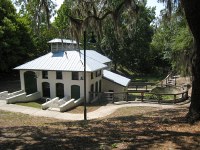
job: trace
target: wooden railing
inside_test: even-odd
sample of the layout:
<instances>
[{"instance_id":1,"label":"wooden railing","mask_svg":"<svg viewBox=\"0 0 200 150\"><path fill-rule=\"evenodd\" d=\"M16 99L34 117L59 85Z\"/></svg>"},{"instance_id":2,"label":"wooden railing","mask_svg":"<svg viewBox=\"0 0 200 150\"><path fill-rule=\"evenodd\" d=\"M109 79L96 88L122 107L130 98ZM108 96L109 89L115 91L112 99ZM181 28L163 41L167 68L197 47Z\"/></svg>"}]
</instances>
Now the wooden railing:
<instances>
[{"instance_id":1,"label":"wooden railing","mask_svg":"<svg viewBox=\"0 0 200 150\"><path fill-rule=\"evenodd\" d=\"M150 82L131 82L128 87L128 90L129 92L134 91L146 91L146 92L151 90L152 89L155 84L156 86L156 83Z\"/></svg>"},{"instance_id":2,"label":"wooden railing","mask_svg":"<svg viewBox=\"0 0 200 150\"><path fill-rule=\"evenodd\" d=\"M94 99L98 100L105 99L112 102L113 103L120 100L121 101L130 101L135 99L131 99L132 93L142 93L139 95L136 96L141 98L141 102L144 102L146 93L148 95L155 95L156 97L156 99L153 99L158 101L158 103L161 103L163 101L167 102L161 98L164 96L171 95L173 96L173 99L167 101L173 101L171 102L175 103L181 100L182 101L188 99L188 90L174 94L159 93L155 93L143 91L137 91L117 92L119 93L113 92L90 92L90 101L94 100ZM177 96L180 95L180 96L178 99ZM146 99L147 101L150 99Z\"/></svg>"},{"instance_id":3,"label":"wooden railing","mask_svg":"<svg viewBox=\"0 0 200 150\"><path fill-rule=\"evenodd\" d=\"M171 95L173 96L173 99L172 100L174 104L179 100L183 100L181 101L189 99L188 98L188 90L174 94L172 94L166 93L168 94L164 93L149 93L147 94L152 94L157 96L158 100L158 103L161 103L162 99L162 96L166 96ZM181 95L181 97L177 98L177 96L178 96Z\"/></svg>"}]
</instances>

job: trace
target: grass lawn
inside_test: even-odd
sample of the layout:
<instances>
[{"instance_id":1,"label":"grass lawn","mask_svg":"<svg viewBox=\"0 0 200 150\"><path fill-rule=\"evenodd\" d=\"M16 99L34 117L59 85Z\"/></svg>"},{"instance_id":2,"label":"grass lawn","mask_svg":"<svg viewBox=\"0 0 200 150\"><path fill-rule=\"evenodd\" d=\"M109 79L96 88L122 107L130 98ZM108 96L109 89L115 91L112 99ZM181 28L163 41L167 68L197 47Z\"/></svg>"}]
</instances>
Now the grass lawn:
<instances>
[{"instance_id":1,"label":"grass lawn","mask_svg":"<svg viewBox=\"0 0 200 150\"><path fill-rule=\"evenodd\" d=\"M141 76L137 76L132 79L132 81L137 82L155 82L156 83L162 80L167 76L165 75L162 76L150 75L143 76L145 75Z\"/></svg>"},{"instance_id":2,"label":"grass lawn","mask_svg":"<svg viewBox=\"0 0 200 150\"><path fill-rule=\"evenodd\" d=\"M154 150L177 149L186 149L195 150L200 149L200 122L192 125L186 123L184 117L188 111L187 107L172 109L161 109L149 107L131 107L129 108L122 108L109 116L105 117L105 118L88 121L66 121L48 118L31 116L18 113L13 113L4 111L0 111L0 149L56 149L60 150L73 149L85 149L89 150L110 149L118 150L123 149L150 149Z\"/></svg>"},{"instance_id":3,"label":"grass lawn","mask_svg":"<svg viewBox=\"0 0 200 150\"><path fill-rule=\"evenodd\" d=\"M25 103L16 103L16 105L18 105L30 107L37 108L41 109L41 104L37 102L27 102Z\"/></svg>"},{"instance_id":4,"label":"grass lawn","mask_svg":"<svg viewBox=\"0 0 200 150\"><path fill-rule=\"evenodd\" d=\"M16 105L18 105L30 107L37 108L41 109L42 106L41 105L46 102L43 100L37 100L39 101L32 102L20 103L16 103ZM96 110L102 106L106 105L108 103L105 101L100 102L102 103L96 102L92 104L87 104L87 112L91 112ZM76 114L83 113L84 111L84 106L82 105L80 106L79 106L68 111L66 112L68 113L72 113Z\"/></svg>"},{"instance_id":5,"label":"grass lawn","mask_svg":"<svg viewBox=\"0 0 200 150\"><path fill-rule=\"evenodd\" d=\"M91 112L96 110L102 106L106 106L104 105L108 104L108 102L103 100L102 101L101 103L97 102L91 104L87 104L86 106L87 110L87 112ZM84 112L84 108L83 103L82 105L72 109L72 110L67 111L67 113L70 113L79 114Z\"/></svg>"},{"instance_id":6,"label":"grass lawn","mask_svg":"<svg viewBox=\"0 0 200 150\"><path fill-rule=\"evenodd\" d=\"M31 102L26 102L22 103L24 102L20 103L16 103L16 105L18 105L30 107L37 108L41 109L42 106L41 105L46 102L46 101L42 99L38 99L37 101Z\"/></svg>"}]
</instances>

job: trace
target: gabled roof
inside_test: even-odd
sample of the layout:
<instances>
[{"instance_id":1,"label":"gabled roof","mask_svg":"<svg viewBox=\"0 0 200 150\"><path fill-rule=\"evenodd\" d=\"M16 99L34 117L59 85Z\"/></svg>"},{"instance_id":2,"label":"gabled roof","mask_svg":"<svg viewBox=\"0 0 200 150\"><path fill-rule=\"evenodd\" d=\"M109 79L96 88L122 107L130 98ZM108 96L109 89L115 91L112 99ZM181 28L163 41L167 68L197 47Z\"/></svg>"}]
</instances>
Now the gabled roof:
<instances>
[{"instance_id":1,"label":"gabled roof","mask_svg":"<svg viewBox=\"0 0 200 150\"><path fill-rule=\"evenodd\" d=\"M78 43L74 40L64 39L56 39L58 38L54 39L48 42L49 43L65 43L72 44L76 44Z\"/></svg>"},{"instance_id":2,"label":"gabled roof","mask_svg":"<svg viewBox=\"0 0 200 150\"><path fill-rule=\"evenodd\" d=\"M13 69L22 70L45 70L54 71L84 71L84 55L83 51L61 51L53 53L51 52L45 55L26 63L15 68ZM86 53L86 71L91 72L101 69L108 67L104 63L109 61L110 59L92 50L87 50Z\"/></svg>"},{"instance_id":3,"label":"gabled roof","mask_svg":"<svg viewBox=\"0 0 200 150\"><path fill-rule=\"evenodd\" d=\"M96 60L97 61L101 63L107 63L112 61L107 57L93 50L87 50L86 54L87 56L88 57L89 57ZM84 52L85 51L81 50L81 53L84 54Z\"/></svg>"},{"instance_id":4,"label":"gabled roof","mask_svg":"<svg viewBox=\"0 0 200 150\"><path fill-rule=\"evenodd\" d=\"M132 79L127 78L112 72L107 70L103 70L103 78L104 78L116 83L125 87L128 86L128 85L131 80Z\"/></svg>"}]
</instances>

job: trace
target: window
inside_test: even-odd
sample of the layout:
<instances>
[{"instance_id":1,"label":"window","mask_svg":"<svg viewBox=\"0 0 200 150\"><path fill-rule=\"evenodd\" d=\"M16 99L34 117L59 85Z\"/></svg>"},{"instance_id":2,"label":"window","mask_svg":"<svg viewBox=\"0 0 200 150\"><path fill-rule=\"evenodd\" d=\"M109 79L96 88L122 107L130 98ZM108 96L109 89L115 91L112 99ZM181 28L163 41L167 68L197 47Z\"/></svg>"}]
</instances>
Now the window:
<instances>
[{"instance_id":1,"label":"window","mask_svg":"<svg viewBox=\"0 0 200 150\"><path fill-rule=\"evenodd\" d=\"M99 76L101 76L101 70L99 70Z\"/></svg>"},{"instance_id":2,"label":"window","mask_svg":"<svg viewBox=\"0 0 200 150\"><path fill-rule=\"evenodd\" d=\"M56 79L62 79L62 72L60 71L56 71Z\"/></svg>"},{"instance_id":3,"label":"window","mask_svg":"<svg viewBox=\"0 0 200 150\"><path fill-rule=\"evenodd\" d=\"M101 70L97 71L96 72L96 77L101 76Z\"/></svg>"},{"instance_id":4,"label":"window","mask_svg":"<svg viewBox=\"0 0 200 150\"><path fill-rule=\"evenodd\" d=\"M58 45L58 51L59 51L63 50L63 46L60 42Z\"/></svg>"},{"instance_id":5,"label":"window","mask_svg":"<svg viewBox=\"0 0 200 150\"><path fill-rule=\"evenodd\" d=\"M113 98L114 94L113 96L114 91L113 90L109 90L110 94L109 93L109 98L113 100Z\"/></svg>"},{"instance_id":6,"label":"window","mask_svg":"<svg viewBox=\"0 0 200 150\"><path fill-rule=\"evenodd\" d=\"M95 85L95 96L99 95L98 94L98 82L96 82Z\"/></svg>"},{"instance_id":7,"label":"window","mask_svg":"<svg viewBox=\"0 0 200 150\"><path fill-rule=\"evenodd\" d=\"M94 98L94 92L93 94L94 90L94 84L92 84L90 88L91 93L90 94L90 100L93 100Z\"/></svg>"},{"instance_id":8,"label":"window","mask_svg":"<svg viewBox=\"0 0 200 150\"><path fill-rule=\"evenodd\" d=\"M56 43L52 43L51 46L51 48L52 52L56 52L57 50L57 44Z\"/></svg>"},{"instance_id":9,"label":"window","mask_svg":"<svg viewBox=\"0 0 200 150\"><path fill-rule=\"evenodd\" d=\"M42 71L42 78L44 79L48 79L48 71Z\"/></svg>"},{"instance_id":10,"label":"window","mask_svg":"<svg viewBox=\"0 0 200 150\"><path fill-rule=\"evenodd\" d=\"M72 72L72 80L79 80L79 73L77 72Z\"/></svg>"},{"instance_id":11,"label":"window","mask_svg":"<svg viewBox=\"0 0 200 150\"><path fill-rule=\"evenodd\" d=\"M91 74L91 79L95 78L93 76L93 71Z\"/></svg>"},{"instance_id":12,"label":"window","mask_svg":"<svg viewBox=\"0 0 200 150\"><path fill-rule=\"evenodd\" d=\"M96 77L98 77L98 71L96 71Z\"/></svg>"},{"instance_id":13,"label":"window","mask_svg":"<svg viewBox=\"0 0 200 150\"><path fill-rule=\"evenodd\" d=\"M94 84L92 84L91 87L90 91L93 92L94 92Z\"/></svg>"}]
</instances>

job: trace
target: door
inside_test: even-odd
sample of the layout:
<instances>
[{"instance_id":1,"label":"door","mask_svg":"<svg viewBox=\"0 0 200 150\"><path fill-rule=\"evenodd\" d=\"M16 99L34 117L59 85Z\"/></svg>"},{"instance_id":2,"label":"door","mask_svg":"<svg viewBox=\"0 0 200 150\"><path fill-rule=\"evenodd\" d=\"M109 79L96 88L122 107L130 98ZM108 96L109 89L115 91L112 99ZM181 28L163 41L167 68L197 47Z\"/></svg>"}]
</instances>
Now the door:
<instances>
[{"instance_id":1,"label":"door","mask_svg":"<svg viewBox=\"0 0 200 150\"><path fill-rule=\"evenodd\" d=\"M90 92L91 90L90 97L91 102L94 98L94 84L92 84L91 87Z\"/></svg>"},{"instance_id":2,"label":"door","mask_svg":"<svg viewBox=\"0 0 200 150\"><path fill-rule=\"evenodd\" d=\"M76 85L72 85L71 88L71 98L78 99L80 98L80 86Z\"/></svg>"},{"instance_id":3,"label":"door","mask_svg":"<svg viewBox=\"0 0 200 150\"><path fill-rule=\"evenodd\" d=\"M47 97L50 98L50 84L47 82L43 82L42 85L43 97Z\"/></svg>"},{"instance_id":4,"label":"door","mask_svg":"<svg viewBox=\"0 0 200 150\"><path fill-rule=\"evenodd\" d=\"M64 96L64 84L60 83L56 83L56 97L63 98Z\"/></svg>"},{"instance_id":5,"label":"door","mask_svg":"<svg viewBox=\"0 0 200 150\"><path fill-rule=\"evenodd\" d=\"M28 94L26 95L37 92L37 81L35 72L29 71L28 71L24 73L24 77L25 87L25 92Z\"/></svg>"}]
</instances>

